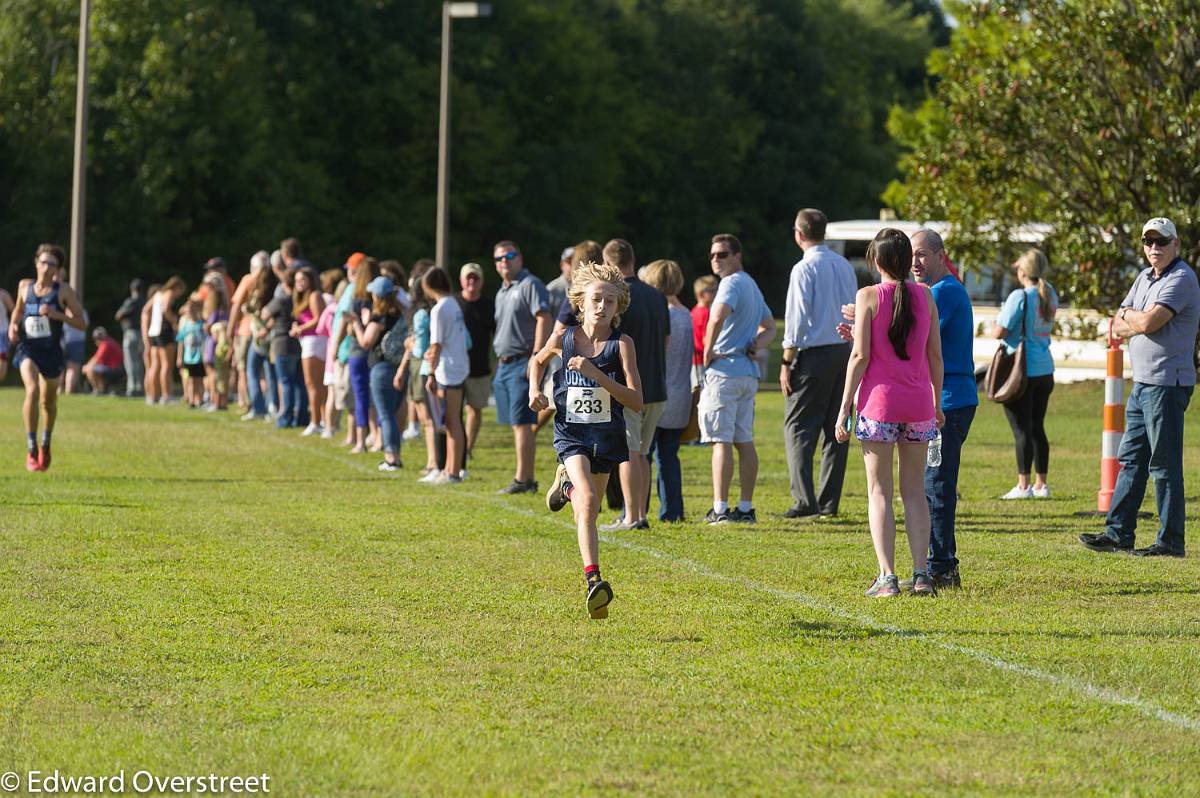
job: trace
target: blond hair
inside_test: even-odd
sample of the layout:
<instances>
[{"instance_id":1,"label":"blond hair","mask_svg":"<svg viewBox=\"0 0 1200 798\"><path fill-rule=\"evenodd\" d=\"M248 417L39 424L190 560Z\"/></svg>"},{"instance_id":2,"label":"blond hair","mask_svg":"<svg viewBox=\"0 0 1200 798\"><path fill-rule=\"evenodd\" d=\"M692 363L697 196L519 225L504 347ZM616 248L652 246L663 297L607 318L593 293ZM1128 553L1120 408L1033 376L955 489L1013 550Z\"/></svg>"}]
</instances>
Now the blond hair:
<instances>
[{"instance_id":1,"label":"blond hair","mask_svg":"<svg viewBox=\"0 0 1200 798\"><path fill-rule=\"evenodd\" d=\"M582 306L585 291L590 284L597 281L609 283L617 290L617 311L611 322L613 327L618 326L621 314L628 308L630 301L629 289L620 270L616 266L589 261L574 268L567 295L571 305L576 310L576 317L582 322L583 315Z\"/></svg>"},{"instance_id":2,"label":"blond hair","mask_svg":"<svg viewBox=\"0 0 1200 798\"><path fill-rule=\"evenodd\" d=\"M693 284L693 292L698 300L700 293L709 292L716 292L718 285L718 280L713 274L707 274L696 279Z\"/></svg>"},{"instance_id":3,"label":"blond hair","mask_svg":"<svg viewBox=\"0 0 1200 798\"><path fill-rule=\"evenodd\" d=\"M1050 292L1050 286L1044 279L1043 275L1048 269L1048 260L1043 252L1036 248L1029 248L1017 260L1017 265L1021 267L1027 277L1032 280L1036 280L1039 299L1039 313L1044 321L1050 321L1054 315L1054 309Z\"/></svg>"},{"instance_id":4,"label":"blond hair","mask_svg":"<svg viewBox=\"0 0 1200 798\"><path fill-rule=\"evenodd\" d=\"M682 272L677 262L666 259L659 259L652 262L645 267L645 282L658 290L666 296L677 296L682 289L684 280Z\"/></svg>"}]
</instances>

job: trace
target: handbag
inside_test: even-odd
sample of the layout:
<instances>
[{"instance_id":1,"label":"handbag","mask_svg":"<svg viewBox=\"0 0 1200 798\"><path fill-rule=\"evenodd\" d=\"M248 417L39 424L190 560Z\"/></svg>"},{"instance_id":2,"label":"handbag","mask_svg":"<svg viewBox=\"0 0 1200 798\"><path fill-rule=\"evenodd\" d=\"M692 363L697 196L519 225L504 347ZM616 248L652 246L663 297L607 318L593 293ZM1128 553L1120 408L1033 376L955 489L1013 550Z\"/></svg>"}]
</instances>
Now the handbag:
<instances>
[{"instance_id":1,"label":"handbag","mask_svg":"<svg viewBox=\"0 0 1200 798\"><path fill-rule=\"evenodd\" d=\"M1025 295L1023 290L1021 337L1018 345L1013 353L1008 353L1006 344L1001 341L987 370L984 383L985 393L990 400L1000 403L1006 403L1018 400L1022 397L1027 387L1027 375L1025 351L1025 326L1026 308Z\"/></svg>"}]
</instances>

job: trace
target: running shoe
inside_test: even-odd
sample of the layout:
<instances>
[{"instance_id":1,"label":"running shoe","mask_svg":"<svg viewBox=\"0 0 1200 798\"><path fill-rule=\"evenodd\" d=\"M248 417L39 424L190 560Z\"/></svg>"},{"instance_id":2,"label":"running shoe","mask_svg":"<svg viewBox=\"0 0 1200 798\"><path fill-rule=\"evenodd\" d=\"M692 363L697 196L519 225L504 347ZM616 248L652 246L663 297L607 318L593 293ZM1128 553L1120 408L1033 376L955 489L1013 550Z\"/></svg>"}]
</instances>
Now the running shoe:
<instances>
[{"instance_id":1,"label":"running shoe","mask_svg":"<svg viewBox=\"0 0 1200 798\"><path fill-rule=\"evenodd\" d=\"M1036 499L1047 499L1051 497L1051 493L1048 485L1041 488L1036 487L1032 488L1032 497Z\"/></svg>"},{"instance_id":2,"label":"running shoe","mask_svg":"<svg viewBox=\"0 0 1200 798\"><path fill-rule=\"evenodd\" d=\"M250 421L255 420L261 416L252 410L239 417L241 421Z\"/></svg>"},{"instance_id":3,"label":"running shoe","mask_svg":"<svg viewBox=\"0 0 1200 798\"><path fill-rule=\"evenodd\" d=\"M1027 488L1023 489L1018 486L1015 486L1005 494L999 497L1002 500L1021 500L1033 498L1033 492L1031 488Z\"/></svg>"},{"instance_id":4,"label":"running shoe","mask_svg":"<svg viewBox=\"0 0 1200 798\"><path fill-rule=\"evenodd\" d=\"M744 512L735 507L729 511L729 520L734 523L756 524L756 513L753 508Z\"/></svg>"},{"instance_id":5,"label":"running shoe","mask_svg":"<svg viewBox=\"0 0 1200 798\"><path fill-rule=\"evenodd\" d=\"M322 428L319 436L323 439L332 439L334 436L334 431L330 429L326 428Z\"/></svg>"},{"instance_id":6,"label":"running shoe","mask_svg":"<svg viewBox=\"0 0 1200 798\"><path fill-rule=\"evenodd\" d=\"M877 598L894 597L900 595L900 589L898 579L893 573L888 575L879 575L865 593L866 597Z\"/></svg>"},{"instance_id":7,"label":"running shoe","mask_svg":"<svg viewBox=\"0 0 1200 798\"><path fill-rule=\"evenodd\" d=\"M417 480L419 483L432 484L437 480L441 473L441 471L437 469L430 470Z\"/></svg>"},{"instance_id":8,"label":"running shoe","mask_svg":"<svg viewBox=\"0 0 1200 798\"><path fill-rule=\"evenodd\" d=\"M568 473L564 464L558 464L554 480L545 498L547 506L552 512L557 512L563 509L569 501L568 492L571 486L568 477Z\"/></svg>"},{"instance_id":9,"label":"running shoe","mask_svg":"<svg viewBox=\"0 0 1200 798\"><path fill-rule=\"evenodd\" d=\"M514 479L509 485L497 492L501 495L513 495L525 493L534 493L538 492L538 484L536 480L530 480L525 482L519 481Z\"/></svg>"},{"instance_id":10,"label":"running shoe","mask_svg":"<svg viewBox=\"0 0 1200 798\"><path fill-rule=\"evenodd\" d=\"M27 451L26 467L28 471L35 472L40 470L38 454L34 451Z\"/></svg>"},{"instance_id":11,"label":"running shoe","mask_svg":"<svg viewBox=\"0 0 1200 798\"><path fill-rule=\"evenodd\" d=\"M608 617L608 606L614 597L613 592L609 584L602 579L588 585L586 596L586 605L590 617L594 619L602 619Z\"/></svg>"},{"instance_id":12,"label":"running shoe","mask_svg":"<svg viewBox=\"0 0 1200 798\"><path fill-rule=\"evenodd\" d=\"M50 445L46 444L41 446L38 461L38 470L43 471L47 471L51 464L51 450Z\"/></svg>"},{"instance_id":13,"label":"running shoe","mask_svg":"<svg viewBox=\"0 0 1200 798\"><path fill-rule=\"evenodd\" d=\"M443 471L442 470L433 481L432 484L437 485L445 485L462 484L462 478L458 475Z\"/></svg>"},{"instance_id":14,"label":"running shoe","mask_svg":"<svg viewBox=\"0 0 1200 798\"><path fill-rule=\"evenodd\" d=\"M392 463L385 460L378 465L378 470L382 472L393 472L401 470L402 466L400 462Z\"/></svg>"},{"instance_id":15,"label":"running shoe","mask_svg":"<svg viewBox=\"0 0 1200 798\"><path fill-rule=\"evenodd\" d=\"M320 427L316 424L310 422L301 433L301 437L309 437L320 432Z\"/></svg>"},{"instance_id":16,"label":"running shoe","mask_svg":"<svg viewBox=\"0 0 1200 798\"><path fill-rule=\"evenodd\" d=\"M911 593L916 596L936 596L937 592L932 580L928 574L923 572L919 572L913 574Z\"/></svg>"},{"instance_id":17,"label":"running shoe","mask_svg":"<svg viewBox=\"0 0 1200 798\"><path fill-rule=\"evenodd\" d=\"M727 523L731 520L729 511L725 511L718 513L715 508L711 508L704 517L704 522L711 525Z\"/></svg>"},{"instance_id":18,"label":"running shoe","mask_svg":"<svg viewBox=\"0 0 1200 798\"><path fill-rule=\"evenodd\" d=\"M421 434L421 430L419 426L414 424L407 427L402 434L402 440L407 441L418 438Z\"/></svg>"}]
</instances>

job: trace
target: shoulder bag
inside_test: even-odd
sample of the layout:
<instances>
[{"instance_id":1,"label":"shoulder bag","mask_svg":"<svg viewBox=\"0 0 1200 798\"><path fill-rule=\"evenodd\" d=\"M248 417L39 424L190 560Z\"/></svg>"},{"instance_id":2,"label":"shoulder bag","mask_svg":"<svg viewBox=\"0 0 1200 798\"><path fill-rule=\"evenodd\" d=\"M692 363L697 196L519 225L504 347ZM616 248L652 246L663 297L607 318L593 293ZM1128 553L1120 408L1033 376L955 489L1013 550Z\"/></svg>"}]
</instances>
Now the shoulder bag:
<instances>
[{"instance_id":1,"label":"shoulder bag","mask_svg":"<svg viewBox=\"0 0 1200 798\"><path fill-rule=\"evenodd\" d=\"M985 376L985 393L990 400L1000 403L1016 401L1022 397L1027 387L1027 372L1025 351L1026 347L1025 341L1026 295L1022 288L1021 323L1021 337L1014 353L1008 353L1006 344L1001 342L990 363Z\"/></svg>"}]
</instances>

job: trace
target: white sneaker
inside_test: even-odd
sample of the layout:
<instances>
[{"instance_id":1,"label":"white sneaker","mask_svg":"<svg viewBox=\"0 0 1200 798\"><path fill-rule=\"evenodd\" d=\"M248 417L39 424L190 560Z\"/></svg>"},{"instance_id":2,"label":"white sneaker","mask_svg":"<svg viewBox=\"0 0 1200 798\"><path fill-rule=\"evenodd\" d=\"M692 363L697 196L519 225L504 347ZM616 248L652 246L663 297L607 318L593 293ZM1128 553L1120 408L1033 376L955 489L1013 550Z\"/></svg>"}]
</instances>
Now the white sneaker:
<instances>
[{"instance_id":1,"label":"white sneaker","mask_svg":"<svg viewBox=\"0 0 1200 798\"><path fill-rule=\"evenodd\" d=\"M1051 493L1048 485L1042 488L1032 488L1032 498L1047 499L1051 497Z\"/></svg>"},{"instance_id":2,"label":"white sneaker","mask_svg":"<svg viewBox=\"0 0 1200 798\"><path fill-rule=\"evenodd\" d=\"M1014 486L1010 491L1000 497L1001 500L1017 500L1033 498L1033 490L1030 488L1023 489L1018 486Z\"/></svg>"},{"instance_id":3,"label":"white sneaker","mask_svg":"<svg viewBox=\"0 0 1200 798\"><path fill-rule=\"evenodd\" d=\"M322 428L319 436L323 439L332 439L334 436L334 431L330 429L326 428Z\"/></svg>"},{"instance_id":4,"label":"white sneaker","mask_svg":"<svg viewBox=\"0 0 1200 798\"><path fill-rule=\"evenodd\" d=\"M378 465L378 470L382 472L393 472L401 470L402 466L398 463L390 463L385 460Z\"/></svg>"},{"instance_id":5,"label":"white sneaker","mask_svg":"<svg viewBox=\"0 0 1200 798\"><path fill-rule=\"evenodd\" d=\"M250 421L254 420L260 416L252 410L239 417L241 421Z\"/></svg>"},{"instance_id":6,"label":"white sneaker","mask_svg":"<svg viewBox=\"0 0 1200 798\"><path fill-rule=\"evenodd\" d=\"M417 480L420 483L432 484L437 481L441 474L440 470L434 469L422 477Z\"/></svg>"},{"instance_id":7,"label":"white sneaker","mask_svg":"<svg viewBox=\"0 0 1200 798\"><path fill-rule=\"evenodd\" d=\"M458 476L460 481L464 481L468 478L469 474L468 470L464 468L460 471Z\"/></svg>"},{"instance_id":8,"label":"white sneaker","mask_svg":"<svg viewBox=\"0 0 1200 798\"><path fill-rule=\"evenodd\" d=\"M319 431L319 427L315 424L311 423L302 431L301 436L306 437L311 436Z\"/></svg>"},{"instance_id":9,"label":"white sneaker","mask_svg":"<svg viewBox=\"0 0 1200 798\"><path fill-rule=\"evenodd\" d=\"M447 472L440 472L432 484L439 485L458 484L462 482L461 476L454 475Z\"/></svg>"},{"instance_id":10,"label":"white sneaker","mask_svg":"<svg viewBox=\"0 0 1200 798\"><path fill-rule=\"evenodd\" d=\"M421 431L419 425L410 425L402 432L402 440L406 441L415 439L421 436Z\"/></svg>"}]
</instances>

